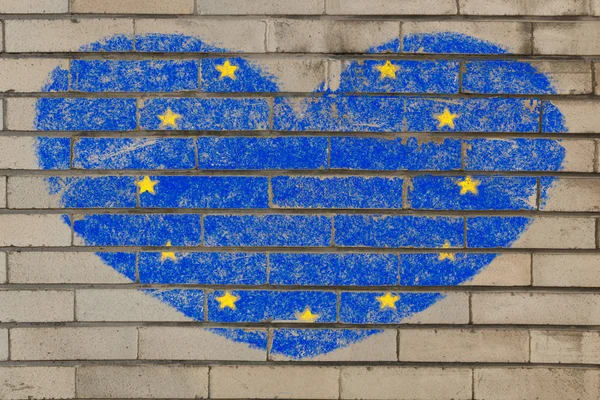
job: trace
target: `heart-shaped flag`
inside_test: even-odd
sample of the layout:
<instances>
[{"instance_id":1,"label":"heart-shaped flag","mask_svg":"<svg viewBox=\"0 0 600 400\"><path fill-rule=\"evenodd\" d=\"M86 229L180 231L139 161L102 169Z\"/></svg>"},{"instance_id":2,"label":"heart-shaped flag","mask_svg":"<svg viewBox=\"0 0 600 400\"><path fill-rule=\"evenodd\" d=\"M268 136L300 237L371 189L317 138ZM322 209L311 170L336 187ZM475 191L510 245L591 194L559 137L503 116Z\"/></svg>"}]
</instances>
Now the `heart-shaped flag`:
<instances>
[{"instance_id":1,"label":"heart-shaped flag","mask_svg":"<svg viewBox=\"0 0 600 400\"><path fill-rule=\"evenodd\" d=\"M551 103L530 96L555 93L548 78L526 62L413 57L397 58L376 56L355 61L333 60L329 78L317 86L308 98L283 89L277 73L293 74L283 67L269 69L259 62L239 57L206 57L199 60L187 55L176 60L72 60L68 71L56 68L45 90L79 96L52 95L38 99L36 128L41 131L85 131L78 137L39 137L38 156L42 169L104 171L93 176L48 177L50 195L59 195L64 208L81 209L64 219L75 230L75 245L99 247L98 258L133 281L150 287L143 290L192 319L214 323L213 333L289 358L315 357L355 343L380 332L381 325L415 321L416 316L447 295L434 291L411 291L405 288L454 286L468 282L500 256L486 249L511 247L527 230L532 218L510 215L510 211L536 210L544 202L553 179L516 173L560 170L566 153L559 140L513 137L522 133L565 132L563 116ZM406 53L506 53L501 47L461 34L442 33L405 36L402 45ZM225 52L194 37L155 34L136 37L135 49L144 52ZM129 51L134 48L129 37L114 37L86 46L85 51ZM399 39L371 48L370 53L400 53ZM270 336L262 329L241 329L249 324L273 329ZM489 216L486 211L509 211Z\"/></svg>"}]
</instances>

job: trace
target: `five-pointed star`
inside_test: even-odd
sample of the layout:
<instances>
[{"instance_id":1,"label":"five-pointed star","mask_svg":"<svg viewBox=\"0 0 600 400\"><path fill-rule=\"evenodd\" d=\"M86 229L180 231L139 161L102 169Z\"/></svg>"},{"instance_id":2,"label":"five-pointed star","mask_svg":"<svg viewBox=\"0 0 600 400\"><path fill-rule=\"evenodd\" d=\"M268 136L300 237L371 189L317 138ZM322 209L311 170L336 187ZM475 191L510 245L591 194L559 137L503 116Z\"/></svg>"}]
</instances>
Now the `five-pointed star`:
<instances>
[{"instance_id":1,"label":"five-pointed star","mask_svg":"<svg viewBox=\"0 0 600 400\"><path fill-rule=\"evenodd\" d=\"M167 108L166 112L163 114L158 116L158 117L161 121L160 129L161 128L166 128L168 127L177 128L177 119L183 118L181 114L175 113L170 109L172 108Z\"/></svg>"},{"instance_id":2,"label":"five-pointed star","mask_svg":"<svg viewBox=\"0 0 600 400\"><path fill-rule=\"evenodd\" d=\"M455 119L460 115L452 113L451 113L448 108L445 108L442 114L437 114L436 113L435 118L439 121L438 128L442 128L446 126L448 126L453 129L454 129L455 125L454 124L454 119Z\"/></svg>"},{"instance_id":3,"label":"five-pointed star","mask_svg":"<svg viewBox=\"0 0 600 400\"><path fill-rule=\"evenodd\" d=\"M447 253L441 252L438 258L439 262L440 261L448 259L452 261L455 261L455 254L453 253ZM446 240L442 248L449 248L451 247L450 242Z\"/></svg>"},{"instance_id":4,"label":"five-pointed star","mask_svg":"<svg viewBox=\"0 0 600 400\"><path fill-rule=\"evenodd\" d=\"M389 292L388 292L381 296L380 296L376 298L377 300L380 304L380 309L390 308L395 309L396 309L396 304L395 304L400 298L400 297Z\"/></svg>"},{"instance_id":5,"label":"five-pointed star","mask_svg":"<svg viewBox=\"0 0 600 400\"><path fill-rule=\"evenodd\" d=\"M231 294L229 291L226 291L223 296L216 297L216 299L219 303L219 309L223 309L227 307L232 309L233 310L237 309L235 304L239 299L239 297Z\"/></svg>"},{"instance_id":6,"label":"five-pointed star","mask_svg":"<svg viewBox=\"0 0 600 400\"><path fill-rule=\"evenodd\" d=\"M161 252L161 262L163 262L168 259L172 260L173 261L177 261L177 258L174 252L168 252L164 251L166 252ZM169 240L166 245L166 247L171 247L172 245L170 240Z\"/></svg>"},{"instance_id":7,"label":"five-pointed star","mask_svg":"<svg viewBox=\"0 0 600 400\"><path fill-rule=\"evenodd\" d=\"M396 73L398 69L398 67L394 65L388 60L382 65L377 67L381 74L379 79L392 78L396 79Z\"/></svg>"},{"instance_id":8,"label":"five-pointed star","mask_svg":"<svg viewBox=\"0 0 600 400\"><path fill-rule=\"evenodd\" d=\"M221 79L225 77L227 77L236 80L235 71L240 67L232 65L228 60L226 60L223 65L216 65L215 68L221 73L220 77Z\"/></svg>"},{"instance_id":9,"label":"five-pointed star","mask_svg":"<svg viewBox=\"0 0 600 400\"><path fill-rule=\"evenodd\" d=\"M320 316L319 314L313 313L311 312L310 307L306 307L304 311L301 313L296 313L296 316L298 320L308 322L313 322L317 320Z\"/></svg>"},{"instance_id":10,"label":"five-pointed star","mask_svg":"<svg viewBox=\"0 0 600 400\"><path fill-rule=\"evenodd\" d=\"M149 176L145 176L141 181L136 181L136 185L140 188L139 189L140 194L147 192L148 192L154 195L155 193L155 186L160 182L158 181L151 180Z\"/></svg>"},{"instance_id":11,"label":"five-pointed star","mask_svg":"<svg viewBox=\"0 0 600 400\"><path fill-rule=\"evenodd\" d=\"M460 195L464 195L468 193L471 193L477 195L478 193L478 187L481 182L477 180L473 180L471 176L466 176L465 180L457 182L457 185L461 187L460 194Z\"/></svg>"}]
</instances>

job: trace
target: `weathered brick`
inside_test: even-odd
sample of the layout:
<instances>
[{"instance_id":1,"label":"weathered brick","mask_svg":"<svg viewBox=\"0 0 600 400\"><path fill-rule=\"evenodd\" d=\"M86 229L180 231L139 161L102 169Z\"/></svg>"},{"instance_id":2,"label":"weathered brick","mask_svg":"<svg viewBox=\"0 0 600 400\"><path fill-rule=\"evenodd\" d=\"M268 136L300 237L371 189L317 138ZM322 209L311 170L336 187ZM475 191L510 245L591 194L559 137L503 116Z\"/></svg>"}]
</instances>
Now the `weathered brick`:
<instances>
[{"instance_id":1,"label":"weathered brick","mask_svg":"<svg viewBox=\"0 0 600 400\"><path fill-rule=\"evenodd\" d=\"M600 34L600 23L594 21L584 22L542 22L534 23L533 34L533 53L543 55L595 55L600 54L600 43L593 39Z\"/></svg>"},{"instance_id":2,"label":"weathered brick","mask_svg":"<svg viewBox=\"0 0 600 400\"><path fill-rule=\"evenodd\" d=\"M415 314L403 320L402 323L411 324L466 324L469 320L469 297L467 293L451 292L447 292L442 299L438 301L423 311Z\"/></svg>"},{"instance_id":3,"label":"weathered brick","mask_svg":"<svg viewBox=\"0 0 600 400\"><path fill-rule=\"evenodd\" d=\"M0 321L5 322L60 322L73 321L74 299L74 295L73 291L25 290L0 291Z\"/></svg>"},{"instance_id":4,"label":"weathered brick","mask_svg":"<svg viewBox=\"0 0 600 400\"><path fill-rule=\"evenodd\" d=\"M8 274L7 267L8 263L7 258L7 253L3 252L0 252L0 284L6 283L7 282Z\"/></svg>"},{"instance_id":5,"label":"weathered brick","mask_svg":"<svg viewBox=\"0 0 600 400\"><path fill-rule=\"evenodd\" d=\"M56 152L57 159L62 165L62 169L69 168L70 138L40 138L21 136L2 136L0 139L0 169L24 169L37 170L42 168L37 157L37 151L40 145L44 143L52 143L59 146L53 148ZM58 150L62 147L62 151Z\"/></svg>"},{"instance_id":6,"label":"weathered brick","mask_svg":"<svg viewBox=\"0 0 600 400\"><path fill-rule=\"evenodd\" d=\"M457 10L455 1L451 0L428 0L417 3L409 0L394 0L390 1L382 0L369 1L357 0L330 0L326 2L326 13L336 15L443 15L456 14Z\"/></svg>"},{"instance_id":7,"label":"weathered brick","mask_svg":"<svg viewBox=\"0 0 600 400\"><path fill-rule=\"evenodd\" d=\"M48 367L18 366L12 367L8 366L4 366L0 368L0 381L3 383L0 386L0 398L15 400L44 399L70 399L75 398L75 367Z\"/></svg>"},{"instance_id":8,"label":"weathered brick","mask_svg":"<svg viewBox=\"0 0 600 400\"><path fill-rule=\"evenodd\" d=\"M5 21L5 44L7 52L74 52L98 49L102 47L109 48L113 51L132 51L133 27L132 20L122 19L82 19L80 20L13 20ZM117 45L111 45L102 41L113 35L121 35L124 39ZM99 41L97 46L89 45L95 41Z\"/></svg>"},{"instance_id":9,"label":"weathered brick","mask_svg":"<svg viewBox=\"0 0 600 400\"><path fill-rule=\"evenodd\" d=\"M77 290L76 317L77 321L186 321L190 320L170 306L151 296L152 291L146 291L131 289L90 289L88 290Z\"/></svg>"},{"instance_id":10,"label":"weathered brick","mask_svg":"<svg viewBox=\"0 0 600 400\"><path fill-rule=\"evenodd\" d=\"M526 221L519 217L474 217L467 219L467 246L474 248L495 248L499 247L528 248L557 248L588 249L595 248L595 220L590 218L548 217L534 217ZM521 224L528 223L523 233L511 243L500 233L506 224Z\"/></svg>"},{"instance_id":11,"label":"weathered brick","mask_svg":"<svg viewBox=\"0 0 600 400\"><path fill-rule=\"evenodd\" d=\"M600 364L600 332L594 331L575 331L567 330L545 331L531 330L531 362L549 363Z\"/></svg>"},{"instance_id":12,"label":"weathered brick","mask_svg":"<svg viewBox=\"0 0 600 400\"><path fill-rule=\"evenodd\" d=\"M588 5L586 0L571 0L569 1L559 0L479 0L460 0L460 8L461 14L470 15L533 15L550 16L573 15L587 15L588 11Z\"/></svg>"},{"instance_id":13,"label":"weathered brick","mask_svg":"<svg viewBox=\"0 0 600 400\"><path fill-rule=\"evenodd\" d=\"M474 370L474 398L481 399L497 400L530 399L535 398L547 400L592 400L597 399L600 393L598 388L599 370L574 369L514 368L482 368Z\"/></svg>"},{"instance_id":14,"label":"weathered brick","mask_svg":"<svg viewBox=\"0 0 600 400\"><path fill-rule=\"evenodd\" d=\"M595 147L593 141L581 140L562 140L561 145L565 150L565 157L563 161L563 171L580 172L594 172L594 157Z\"/></svg>"},{"instance_id":15,"label":"weathered brick","mask_svg":"<svg viewBox=\"0 0 600 400\"><path fill-rule=\"evenodd\" d=\"M194 0L171 0L167 2L156 0L104 0L100 2L92 0L73 0L71 12L74 13L115 14L193 14L194 10Z\"/></svg>"},{"instance_id":16,"label":"weathered brick","mask_svg":"<svg viewBox=\"0 0 600 400\"><path fill-rule=\"evenodd\" d=\"M253 14L258 15L316 15L323 14L324 10L324 0L307 0L300 2L292 0L248 0L241 2L234 0L197 0L197 7L199 14L210 15L249 15Z\"/></svg>"},{"instance_id":17,"label":"weathered brick","mask_svg":"<svg viewBox=\"0 0 600 400\"><path fill-rule=\"evenodd\" d=\"M214 51L214 45L226 50L235 51L261 53L265 52L265 45L266 23L260 20L219 20L197 19L138 19L136 23L136 51L179 52L183 51L198 52L207 52ZM179 41L175 36L182 35L193 38L182 48ZM174 35L174 39L165 38L160 41L155 40L155 34Z\"/></svg>"},{"instance_id":18,"label":"weathered brick","mask_svg":"<svg viewBox=\"0 0 600 400\"><path fill-rule=\"evenodd\" d=\"M466 286L527 286L531 284L531 258L530 254L511 253L500 254L486 267L471 280L462 284Z\"/></svg>"},{"instance_id":19,"label":"weathered brick","mask_svg":"<svg viewBox=\"0 0 600 400\"><path fill-rule=\"evenodd\" d=\"M432 368L428 367L420 368L390 367L374 366L376 367L343 367L341 373L341 399L373 399L382 400L386 399L403 400L436 400L449 399L464 400L471 399L471 370L466 368Z\"/></svg>"},{"instance_id":20,"label":"weathered brick","mask_svg":"<svg viewBox=\"0 0 600 400\"><path fill-rule=\"evenodd\" d=\"M408 52L423 52L422 43L417 35L445 32L452 32L472 36L478 39L490 42L514 54L531 54L530 37L530 24L518 22L501 22L489 21L483 22L463 21L420 21L418 22L407 22L402 24L402 33L404 37L403 51ZM478 53L490 51L484 47L473 46L464 50L468 53Z\"/></svg>"},{"instance_id":21,"label":"weathered brick","mask_svg":"<svg viewBox=\"0 0 600 400\"><path fill-rule=\"evenodd\" d=\"M9 344L8 329L0 329L0 360L7 360L9 355Z\"/></svg>"},{"instance_id":22,"label":"weathered brick","mask_svg":"<svg viewBox=\"0 0 600 400\"><path fill-rule=\"evenodd\" d=\"M97 253L83 252L14 252L8 254L9 272L9 279L10 283L34 284L54 283L75 284L86 284L103 283L110 284L131 282L127 277L108 266ZM119 271L135 272L135 254L127 258L128 263L122 262L115 264Z\"/></svg>"},{"instance_id":23,"label":"weathered brick","mask_svg":"<svg viewBox=\"0 0 600 400\"><path fill-rule=\"evenodd\" d=\"M4 0L0 5L0 14L45 14L68 13L68 0Z\"/></svg>"},{"instance_id":24,"label":"weathered brick","mask_svg":"<svg viewBox=\"0 0 600 400\"><path fill-rule=\"evenodd\" d=\"M527 330L465 329L401 329L399 336L399 361L428 362L527 362L529 357L529 334Z\"/></svg>"},{"instance_id":25,"label":"weathered brick","mask_svg":"<svg viewBox=\"0 0 600 400\"><path fill-rule=\"evenodd\" d=\"M98 360L137 359L137 327L61 327L59 328L12 328L10 334L11 360L75 360L94 359Z\"/></svg>"},{"instance_id":26,"label":"weathered brick","mask_svg":"<svg viewBox=\"0 0 600 400\"><path fill-rule=\"evenodd\" d=\"M374 21L364 21L294 20L269 20L267 44L267 51L271 52L328 53L346 53L363 52L372 47L383 44L398 38L399 26L398 22Z\"/></svg>"},{"instance_id":27,"label":"weathered brick","mask_svg":"<svg viewBox=\"0 0 600 400\"><path fill-rule=\"evenodd\" d=\"M368 362L397 361L397 330L387 329L363 338L356 343L348 344L348 338L353 333L360 337L364 331L358 330L322 329L275 329L273 335L270 356L270 360L279 361L335 361ZM291 340L298 336L305 337L318 338L319 343L330 345L336 350L324 354L320 354L311 348L298 349L298 353L294 356L288 354Z\"/></svg>"},{"instance_id":28,"label":"weathered brick","mask_svg":"<svg viewBox=\"0 0 600 400\"><path fill-rule=\"evenodd\" d=\"M533 284L536 286L555 286L578 287L600 287L600 256L595 254L533 254Z\"/></svg>"},{"instance_id":29,"label":"weathered brick","mask_svg":"<svg viewBox=\"0 0 600 400\"><path fill-rule=\"evenodd\" d=\"M259 398L304 399L337 399L339 394L338 384L340 372L338 368L330 367L317 367L305 366L301 367L285 366L216 366L211 368L210 391L212 398L234 399Z\"/></svg>"},{"instance_id":30,"label":"weathered brick","mask_svg":"<svg viewBox=\"0 0 600 400\"><path fill-rule=\"evenodd\" d=\"M598 111L600 108L600 102L592 100L553 100L552 105L559 109L564 119L564 131L571 133L600 133L600 117ZM544 132L553 132L548 127L548 119L544 118L542 128Z\"/></svg>"},{"instance_id":31,"label":"weathered brick","mask_svg":"<svg viewBox=\"0 0 600 400\"><path fill-rule=\"evenodd\" d=\"M266 361L266 349L252 348L243 343L235 342L227 338L228 332L235 334L237 330L221 329L213 331L196 327L140 327L139 332L139 359L156 360L188 360L251 361ZM266 331L254 331L258 334L263 335L266 347Z\"/></svg>"},{"instance_id":32,"label":"weathered brick","mask_svg":"<svg viewBox=\"0 0 600 400\"><path fill-rule=\"evenodd\" d=\"M0 59L0 91L5 92L40 92L45 90L60 91L68 89L68 71L69 67L68 60L60 59L28 59ZM52 75L53 71L60 67L61 78ZM54 85L51 84L54 79Z\"/></svg>"},{"instance_id":33,"label":"weathered brick","mask_svg":"<svg viewBox=\"0 0 600 400\"><path fill-rule=\"evenodd\" d=\"M529 63L540 73L544 74L550 81L557 94L589 94L593 92L592 81L592 71L588 62L580 61L534 61Z\"/></svg>"},{"instance_id":34,"label":"weathered brick","mask_svg":"<svg viewBox=\"0 0 600 400\"><path fill-rule=\"evenodd\" d=\"M6 202L7 196L7 178L2 176L0 176L0 208L5 208L7 205L7 200Z\"/></svg>"},{"instance_id":35,"label":"weathered brick","mask_svg":"<svg viewBox=\"0 0 600 400\"><path fill-rule=\"evenodd\" d=\"M474 324L512 324L567 325L596 325L600 323L600 296L596 294L572 293L472 293L472 318Z\"/></svg>"},{"instance_id":36,"label":"weathered brick","mask_svg":"<svg viewBox=\"0 0 600 400\"><path fill-rule=\"evenodd\" d=\"M0 246L20 246L24 247L33 246L67 246L71 245L71 232L70 228L64 221L61 215L53 215L47 214L43 215L25 214L6 214L0 216Z\"/></svg>"},{"instance_id":37,"label":"weathered brick","mask_svg":"<svg viewBox=\"0 0 600 400\"><path fill-rule=\"evenodd\" d=\"M192 399L208 397L208 367L194 366L159 365L126 366L110 365L78 366L76 378L78 397L85 398L173 398Z\"/></svg>"},{"instance_id":38,"label":"weathered brick","mask_svg":"<svg viewBox=\"0 0 600 400\"><path fill-rule=\"evenodd\" d=\"M6 118L6 126L8 130L25 131L31 131L35 130L35 120L37 111L36 110L37 103L36 99L30 98L12 98L6 100L6 109L7 113Z\"/></svg>"},{"instance_id":39,"label":"weathered brick","mask_svg":"<svg viewBox=\"0 0 600 400\"><path fill-rule=\"evenodd\" d=\"M551 185L546 191L548 197L540 206L540 210L547 211L580 212L593 212L600 211L600 180L596 179L568 178L552 178L542 177L541 180L543 186Z\"/></svg>"}]
</instances>

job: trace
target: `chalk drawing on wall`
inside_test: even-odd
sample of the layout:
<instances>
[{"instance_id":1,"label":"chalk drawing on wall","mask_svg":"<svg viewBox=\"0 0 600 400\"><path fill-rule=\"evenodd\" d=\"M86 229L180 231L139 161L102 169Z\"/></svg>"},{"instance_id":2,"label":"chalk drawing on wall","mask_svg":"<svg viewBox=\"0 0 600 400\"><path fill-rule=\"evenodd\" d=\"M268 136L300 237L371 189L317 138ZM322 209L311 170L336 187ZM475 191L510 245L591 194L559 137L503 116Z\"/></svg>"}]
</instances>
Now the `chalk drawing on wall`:
<instances>
[{"instance_id":1,"label":"chalk drawing on wall","mask_svg":"<svg viewBox=\"0 0 600 400\"><path fill-rule=\"evenodd\" d=\"M537 193L543 203L554 179L541 177L539 187L534 173L560 170L566 153L559 140L535 138L488 139L475 133L508 133L565 132L562 113L548 101L511 95L555 93L549 78L524 61L465 60L461 93L460 60L456 59L371 59L346 62L335 84L323 82L308 99L289 98L281 93L277 77L265 72L255 61L227 53L226 57L167 60L72 60L69 71L57 67L43 91L66 94L38 99L36 125L38 131L92 132L78 137L38 137L39 166L48 170L110 171L101 176L49 177L48 187L66 209L139 209L145 212L85 213L81 216L65 215L63 220L74 228L78 245L107 248L97 254L105 263L136 283L151 285L180 285L176 288L142 290L193 319L218 323L240 324L240 328L211 328L211 332L256 348L266 349L268 338L265 329L242 329L243 323L300 323L299 328L272 326L271 352L298 359L329 353L382 332L371 325L401 323L446 297L442 292L402 291L409 286L455 286L470 281L499 254L449 251L462 248L489 249L510 247L527 230L533 219L522 216L459 216L462 211L505 210L536 210ZM405 52L460 54L504 54L502 47L455 33L410 35L403 39ZM154 34L137 37L135 49L141 52L225 52L192 36ZM82 51L133 51L131 38L115 36L84 47ZM399 53L399 39L372 48L369 53ZM224 96L174 97L168 94L184 92L228 93ZM388 171L428 172L407 177L379 173ZM447 136L424 139L416 133L448 132ZM497 176L493 173L530 171L532 175ZM109 251L112 246L141 248L141 251ZM456 211L457 216L435 216L435 211ZM204 285L208 289L185 289L184 284ZM244 94L271 93L272 100ZM396 213L403 208L434 213ZM70 92L86 93L90 96L67 97ZM426 250L403 254L402 248ZM270 178L263 171L283 171ZM233 171L215 176L206 171ZM140 93L137 97L113 93ZM474 136L451 135L456 131Z\"/></svg>"}]
</instances>

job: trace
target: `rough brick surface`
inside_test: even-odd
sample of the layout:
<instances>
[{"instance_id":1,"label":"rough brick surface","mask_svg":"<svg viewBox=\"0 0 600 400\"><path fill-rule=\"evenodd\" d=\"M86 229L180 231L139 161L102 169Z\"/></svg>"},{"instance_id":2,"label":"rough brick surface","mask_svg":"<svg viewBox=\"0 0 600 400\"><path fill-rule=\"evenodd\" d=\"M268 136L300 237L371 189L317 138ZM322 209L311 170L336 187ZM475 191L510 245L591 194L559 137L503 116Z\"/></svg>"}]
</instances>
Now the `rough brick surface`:
<instances>
[{"instance_id":1,"label":"rough brick surface","mask_svg":"<svg viewBox=\"0 0 600 400\"><path fill-rule=\"evenodd\" d=\"M543 331L533 330L531 333L531 361L543 363L563 363L586 364L598 364L600 361L600 332L593 332L564 330L558 331Z\"/></svg>"},{"instance_id":2,"label":"rough brick surface","mask_svg":"<svg viewBox=\"0 0 600 400\"><path fill-rule=\"evenodd\" d=\"M533 285L539 286L596 287L600 286L600 256L593 254L533 254Z\"/></svg>"},{"instance_id":3,"label":"rough brick surface","mask_svg":"<svg viewBox=\"0 0 600 400\"><path fill-rule=\"evenodd\" d=\"M0 375L2 378L2 385L0 385L0 398L19 400L25 400L35 398L72 399L75 395L75 368L71 367L52 367L18 366L13 367L3 366L0 369Z\"/></svg>"},{"instance_id":4,"label":"rough brick surface","mask_svg":"<svg viewBox=\"0 0 600 400\"><path fill-rule=\"evenodd\" d=\"M57 68L68 70L69 65L67 60L46 59L35 58L33 59L4 59L0 60L0 85L0 91L5 92L39 92L49 84L49 78L52 72Z\"/></svg>"},{"instance_id":5,"label":"rough brick surface","mask_svg":"<svg viewBox=\"0 0 600 400\"><path fill-rule=\"evenodd\" d=\"M563 178L555 180L550 188L548 198L540 208L545 211L583 212L595 212L600 211L600 181L596 179L569 179ZM572 195L577 192L576 196Z\"/></svg>"},{"instance_id":6,"label":"rough brick surface","mask_svg":"<svg viewBox=\"0 0 600 400\"><path fill-rule=\"evenodd\" d=\"M10 214L0 215L0 246L21 246L25 247L38 246L69 246L71 243L71 233L69 227L65 225L61 215Z\"/></svg>"},{"instance_id":7,"label":"rough brick surface","mask_svg":"<svg viewBox=\"0 0 600 400\"><path fill-rule=\"evenodd\" d=\"M16 0L4 0L0 6L0 14L45 14L68 13L68 0L26 0L22 1Z\"/></svg>"},{"instance_id":8,"label":"rough brick surface","mask_svg":"<svg viewBox=\"0 0 600 400\"><path fill-rule=\"evenodd\" d=\"M250 0L242 2L238 2L234 0L197 0L198 13L206 15L248 15L252 14L261 15L316 15L323 14L325 0L308 0L300 2L289 0Z\"/></svg>"},{"instance_id":9,"label":"rough brick surface","mask_svg":"<svg viewBox=\"0 0 600 400\"><path fill-rule=\"evenodd\" d=\"M6 198L7 194L6 192L7 188L6 177L0 177L0 208L5 208L6 206Z\"/></svg>"},{"instance_id":10,"label":"rough brick surface","mask_svg":"<svg viewBox=\"0 0 600 400\"><path fill-rule=\"evenodd\" d=\"M585 0L572 0L568 1L556 0L547 1L539 0L494 0L490 1L482 0L460 0L460 9L462 14L469 15L537 15L550 16L573 15L587 15L588 11L588 2Z\"/></svg>"},{"instance_id":11,"label":"rough brick surface","mask_svg":"<svg viewBox=\"0 0 600 400\"><path fill-rule=\"evenodd\" d=\"M592 39L600 30L600 25L596 22L541 22L534 23L533 36L533 48L534 54L555 55L596 55L600 53L600 45Z\"/></svg>"},{"instance_id":12,"label":"rough brick surface","mask_svg":"<svg viewBox=\"0 0 600 400\"><path fill-rule=\"evenodd\" d=\"M5 322L60 322L73 321L74 299L74 295L73 291L61 290L63 291L41 290L36 291L16 290L10 291L0 291L0 321Z\"/></svg>"},{"instance_id":13,"label":"rough brick surface","mask_svg":"<svg viewBox=\"0 0 600 400\"><path fill-rule=\"evenodd\" d=\"M334 15L417 15L421 14L430 15L447 15L456 13L456 3L450 0L432 1L431 0L422 2L418 5L410 0L394 0L390 1L380 0L367 2L360 0L329 0L326 4L326 13Z\"/></svg>"},{"instance_id":14,"label":"rough brick surface","mask_svg":"<svg viewBox=\"0 0 600 400\"><path fill-rule=\"evenodd\" d=\"M6 283L7 281L8 276L7 265L8 265L7 258L7 254L3 252L0 252L0 284Z\"/></svg>"},{"instance_id":15,"label":"rough brick surface","mask_svg":"<svg viewBox=\"0 0 600 400\"><path fill-rule=\"evenodd\" d=\"M89 0L73 0L71 8L71 12L75 13L112 14L192 14L194 10L194 0L173 0L168 2L164 2L155 0L107 0L100 2Z\"/></svg>"},{"instance_id":16,"label":"rough brick surface","mask_svg":"<svg viewBox=\"0 0 600 400\"><path fill-rule=\"evenodd\" d=\"M4 361L8 359L9 355L9 344L8 329L0 329L0 360Z\"/></svg>"}]
</instances>

